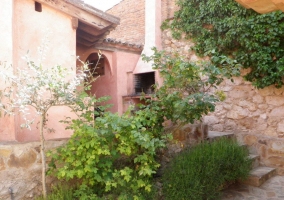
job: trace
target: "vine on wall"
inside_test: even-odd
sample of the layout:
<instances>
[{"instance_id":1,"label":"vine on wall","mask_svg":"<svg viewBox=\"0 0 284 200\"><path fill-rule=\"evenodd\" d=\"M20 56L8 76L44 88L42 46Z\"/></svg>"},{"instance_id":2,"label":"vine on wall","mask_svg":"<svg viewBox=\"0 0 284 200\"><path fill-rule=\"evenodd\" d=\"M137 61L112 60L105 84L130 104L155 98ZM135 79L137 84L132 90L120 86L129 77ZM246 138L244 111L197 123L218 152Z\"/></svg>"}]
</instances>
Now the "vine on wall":
<instances>
[{"instance_id":1,"label":"vine on wall","mask_svg":"<svg viewBox=\"0 0 284 200\"><path fill-rule=\"evenodd\" d=\"M244 68L250 68L250 72L243 77L247 80L251 81L254 86L258 88L263 88L270 85L275 85L277 88L283 86L284 66L284 13L278 11L266 14L259 14L250 9L245 9L233 0L178 0L177 4L181 7L175 14L173 20L164 22L162 29L169 28L173 31L174 38L179 39L183 33L194 41L195 45L192 49L200 56L210 56L212 62L220 67L227 66L234 68L239 64Z\"/></svg>"}]
</instances>

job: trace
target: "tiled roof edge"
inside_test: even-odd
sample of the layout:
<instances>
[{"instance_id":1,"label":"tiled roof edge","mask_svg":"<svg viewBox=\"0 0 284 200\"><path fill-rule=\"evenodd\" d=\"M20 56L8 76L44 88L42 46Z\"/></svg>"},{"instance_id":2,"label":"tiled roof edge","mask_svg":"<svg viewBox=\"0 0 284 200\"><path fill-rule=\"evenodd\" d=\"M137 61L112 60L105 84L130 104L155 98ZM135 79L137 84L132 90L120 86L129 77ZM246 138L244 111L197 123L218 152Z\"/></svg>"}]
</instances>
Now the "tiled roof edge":
<instances>
[{"instance_id":1,"label":"tiled roof edge","mask_svg":"<svg viewBox=\"0 0 284 200\"><path fill-rule=\"evenodd\" d=\"M111 22L115 24L119 24L120 20L121 19L112 15L102 11L90 5L86 4L81 0L64 0L64 1L69 3L77 7L82 9L83 10L88 12L101 18Z\"/></svg>"},{"instance_id":2,"label":"tiled roof edge","mask_svg":"<svg viewBox=\"0 0 284 200\"><path fill-rule=\"evenodd\" d=\"M103 41L103 42L113 44L118 44L118 45L130 47L139 49L143 49L144 45L142 44L131 43L126 41L117 40L112 38L105 38Z\"/></svg>"}]
</instances>

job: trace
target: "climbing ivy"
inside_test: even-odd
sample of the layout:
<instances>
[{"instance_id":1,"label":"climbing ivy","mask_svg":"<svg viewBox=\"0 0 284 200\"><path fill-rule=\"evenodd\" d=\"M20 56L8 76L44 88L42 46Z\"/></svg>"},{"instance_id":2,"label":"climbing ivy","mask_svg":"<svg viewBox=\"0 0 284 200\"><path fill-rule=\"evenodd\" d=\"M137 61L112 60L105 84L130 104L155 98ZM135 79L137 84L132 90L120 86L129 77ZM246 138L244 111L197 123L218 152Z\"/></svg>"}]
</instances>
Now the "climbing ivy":
<instances>
[{"instance_id":1,"label":"climbing ivy","mask_svg":"<svg viewBox=\"0 0 284 200\"><path fill-rule=\"evenodd\" d=\"M187 38L191 38L195 43L194 49L199 56L210 56L213 63L220 66L224 65L224 58L236 60L243 68L249 68L250 72L243 77L258 88L263 88L270 85L274 85L279 88L283 85L284 65L284 14L279 11L266 14L259 14L250 9L246 9L233 0L178 0L177 4L181 7L175 14L173 20L167 21L163 24L162 28L170 28L173 32L173 36L178 39L184 32ZM235 63L230 66L235 67Z\"/></svg>"}]
</instances>

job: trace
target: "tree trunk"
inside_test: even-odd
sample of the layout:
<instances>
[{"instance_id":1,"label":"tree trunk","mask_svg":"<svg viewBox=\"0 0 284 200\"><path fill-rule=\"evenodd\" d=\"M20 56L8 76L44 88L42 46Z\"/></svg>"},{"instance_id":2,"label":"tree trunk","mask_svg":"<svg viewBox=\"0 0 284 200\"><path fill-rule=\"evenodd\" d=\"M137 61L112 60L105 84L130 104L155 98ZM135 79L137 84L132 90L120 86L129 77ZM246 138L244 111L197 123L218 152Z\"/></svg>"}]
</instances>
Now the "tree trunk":
<instances>
[{"instance_id":1,"label":"tree trunk","mask_svg":"<svg viewBox=\"0 0 284 200\"><path fill-rule=\"evenodd\" d=\"M47 195L46 182L46 164L45 147L45 141L43 131L45 117L45 113L42 113L41 117L40 118L40 134L41 150L42 167L42 182L43 196L45 200Z\"/></svg>"}]
</instances>

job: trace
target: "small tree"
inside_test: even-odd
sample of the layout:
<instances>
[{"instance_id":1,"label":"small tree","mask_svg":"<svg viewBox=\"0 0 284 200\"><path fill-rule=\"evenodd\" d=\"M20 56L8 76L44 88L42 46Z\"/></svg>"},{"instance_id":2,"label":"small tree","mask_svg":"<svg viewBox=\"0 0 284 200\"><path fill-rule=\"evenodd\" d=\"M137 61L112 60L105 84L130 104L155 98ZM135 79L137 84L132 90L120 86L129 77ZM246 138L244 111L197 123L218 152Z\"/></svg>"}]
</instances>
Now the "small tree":
<instances>
[{"instance_id":1,"label":"small tree","mask_svg":"<svg viewBox=\"0 0 284 200\"><path fill-rule=\"evenodd\" d=\"M156 86L156 92L150 105L155 105L161 108L160 118L165 118L170 120L175 124L179 124L192 123L196 120L200 120L202 116L210 112L214 111L216 102L220 100L224 100L225 96L223 92L216 90L217 86L224 80L224 77L230 77L229 71L225 68L221 69L209 62L192 62L184 58L178 54L173 53L172 55L167 54L163 51L159 51L155 48L153 48L154 53L151 57L144 56L143 59L148 62L153 60L153 68L159 71L160 75L163 79L163 84L160 86Z\"/></svg>"},{"instance_id":2,"label":"small tree","mask_svg":"<svg viewBox=\"0 0 284 200\"><path fill-rule=\"evenodd\" d=\"M28 55L23 58L27 63L25 67L19 67L14 71L7 69L12 66L4 66L0 72L0 77L7 83L7 87L0 91L0 109L4 111L7 114L13 114L17 112L21 113L25 123L20 126L31 129L30 125L34 122L28 118L30 108L32 107L36 110L37 116L39 119L39 131L41 146L42 170L42 178L43 196L46 197L46 166L45 145L44 130L47 120L47 113L50 108L56 106L68 106L74 109L75 104L87 95L85 91L95 79L92 74L88 69L88 65L82 63L82 67L78 69L76 75L75 75L68 69L58 65L53 67L43 67L41 62L47 49L46 46L46 38L39 50L40 58L39 65L32 61ZM78 86L83 86L83 90L79 91L77 90ZM99 54L100 59L101 54Z\"/></svg>"}]
</instances>

